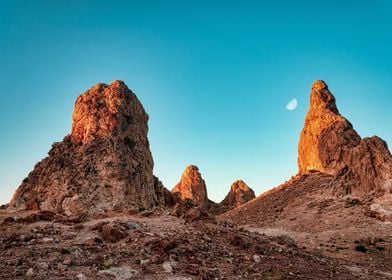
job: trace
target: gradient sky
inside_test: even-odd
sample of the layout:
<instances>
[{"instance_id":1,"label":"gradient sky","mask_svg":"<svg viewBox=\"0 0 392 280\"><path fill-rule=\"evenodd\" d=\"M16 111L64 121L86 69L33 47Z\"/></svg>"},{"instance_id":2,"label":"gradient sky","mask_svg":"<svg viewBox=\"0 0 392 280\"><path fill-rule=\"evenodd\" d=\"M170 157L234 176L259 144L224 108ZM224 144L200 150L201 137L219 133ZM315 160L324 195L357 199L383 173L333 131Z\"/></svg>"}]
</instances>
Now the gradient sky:
<instances>
[{"instance_id":1,"label":"gradient sky","mask_svg":"<svg viewBox=\"0 0 392 280\"><path fill-rule=\"evenodd\" d=\"M352 123L361 136L378 135L392 144L392 8L391 1L270 1L264 4L260 1L56 1L0 1L0 82L1 86L0 119L0 203L6 203L15 189L37 162L46 156L53 142L60 141L70 131L72 110L75 98L96 83L122 79L136 93L150 116L149 137L155 164L155 173L169 189L178 181L186 165L192 163L198 165L207 185L210 198L215 201L223 199L233 181L240 178L246 181L258 194L281 183L297 172L297 142L307 109L311 84L316 78L325 80L337 99L339 109ZM292 111L286 110L286 104L294 98L298 99L298 108Z\"/></svg>"}]
</instances>

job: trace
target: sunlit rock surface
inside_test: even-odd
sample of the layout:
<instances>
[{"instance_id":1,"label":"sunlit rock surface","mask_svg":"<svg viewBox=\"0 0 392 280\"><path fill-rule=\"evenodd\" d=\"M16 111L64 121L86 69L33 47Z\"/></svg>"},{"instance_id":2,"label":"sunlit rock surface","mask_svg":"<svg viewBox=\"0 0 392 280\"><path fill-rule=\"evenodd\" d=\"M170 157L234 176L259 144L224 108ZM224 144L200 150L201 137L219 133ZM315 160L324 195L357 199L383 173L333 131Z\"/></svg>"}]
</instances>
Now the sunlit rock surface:
<instances>
[{"instance_id":1,"label":"sunlit rock surface","mask_svg":"<svg viewBox=\"0 0 392 280\"><path fill-rule=\"evenodd\" d=\"M203 207L208 207L208 202L207 191L205 182L202 177L197 166L193 165L186 166L186 168L181 177L180 182L176 184L172 191L173 194L177 194L184 200L190 200L196 205Z\"/></svg>"},{"instance_id":2,"label":"sunlit rock surface","mask_svg":"<svg viewBox=\"0 0 392 280\"><path fill-rule=\"evenodd\" d=\"M392 178L392 157L385 142L377 136L362 139L354 129L350 122L342 116L340 114L336 105L335 98L329 90L327 85L324 81L318 80L313 83L310 98L310 105L300 137L298 149L298 159L299 173L302 174L312 171L319 171L331 174L336 174L339 180L343 179L345 182L338 191L344 194L364 195L373 192L377 195L383 194L387 191L384 186L386 182Z\"/></svg>"},{"instance_id":3,"label":"sunlit rock surface","mask_svg":"<svg viewBox=\"0 0 392 280\"><path fill-rule=\"evenodd\" d=\"M62 142L54 143L48 157L38 163L16 191L10 203L10 209L40 209L58 212L68 215L77 215L81 213L99 214L108 210L120 211L130 208L149 208L164 203L163 187L159 180L153 176L153 161L147 136L148 128L148 116L135 94L121 81L114 81L110 85L102 84L97 84L76 99L72 120L72 133L66 136Z\"/></svg>"}]
</instances>

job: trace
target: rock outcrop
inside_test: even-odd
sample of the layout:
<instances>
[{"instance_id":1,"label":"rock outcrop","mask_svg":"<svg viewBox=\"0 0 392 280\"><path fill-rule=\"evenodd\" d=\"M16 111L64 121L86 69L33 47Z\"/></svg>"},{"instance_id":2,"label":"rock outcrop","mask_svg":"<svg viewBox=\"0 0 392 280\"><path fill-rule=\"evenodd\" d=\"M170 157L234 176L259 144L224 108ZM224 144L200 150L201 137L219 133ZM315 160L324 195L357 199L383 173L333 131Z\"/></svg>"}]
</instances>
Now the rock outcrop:
<instances>
[{"instance_id":1,"label":"rock outcrop","mask_svg":"<svg viewBox=\"0 0 392 280\"><path fill-rule=\"evenodd\" d=\"M341 181L341 188L336 191L342 194L351 194L359 196L372 193L378 196L390 191L386 186L392 182L392 157L385 142L377 136L362 139L354 129L350 122L340 115L336 105L335 97L332 95L324 81L318 80L313 83L310 99L310 105L309 110L305 119L305 124L300 136L298 151L299 152L298 159L299 173L302 174L313 171L318 171L330 174L336 175L337 179Z\"/></svg>"},{"instance_id":2,"label":"rock outcrop","mask_svg":"<svg viewBox=\"0 0 392 280\"><path fill-rule=\"evenodd\" d=\"M147 136L148 128L148 115L134 93L121 81L114 81L110 85L102 84L97 84L77 98L72 117L72 132L64 138L62 142L54 143L48 157L38 163L16 191L10 203L10 209L39 209L52 211L69 215L77 215L81 213L96 214L110 210L119 211L129 208L149 208L164 203L164 188L158 179L153 176L153 161Z\"/></svg>"},{"instance_id":3,"label":"rock outcrop","mask_svg":"<svg viewBox=\"0 0 392 280\"><path fill-rule=\"evenodd\" d=\"M220 204L225 207L229 209L232 209L237 207L255 198L255 194L254 192L244 181L240 180L236 180L231 186L230 191L224 199Z\"/></svg>"},{"instance_id":4,"label":"rock outcrop","mask_svg":"<svg viewBox=\"0 0 392 280\"><path fill-rule=\"evenodd\" d=\"M172 191L173 195L179 195L182 200L189 200L194 204L201 207L208 207L209 201L207 195L207 191L205 182L202 177L197 166L193 165L188 165L186 168L181 177L180 182L176 184Z\"/></svg>"},{"instance_id":5,"label":"rock outcrop","mask_svg":"<svg viewBox=\"0 0 392 280\"><path fill-rule=\"evenodd\" d=\"M330 92L326 84L322 81L315 81L312 87L310 99L310 106L300 138L298 159L299 173L284 183L262 194L244 205L222 214L219 219L241 225L251 230L256 229L268 234L276 230L282 233L298 234L295 239L304 241L307 247L316 249L319 245L337 247L344 246L370 236L390 235L392 216L392 158L385 142L376 136L362 139L347 120L339 114L334 97ZM341 253L334 251L343 258L347 257L347 250ZM336 235L345 237L336 243ZM324 245L331 240L334 244Z\"/></svg>"}]
</instances>

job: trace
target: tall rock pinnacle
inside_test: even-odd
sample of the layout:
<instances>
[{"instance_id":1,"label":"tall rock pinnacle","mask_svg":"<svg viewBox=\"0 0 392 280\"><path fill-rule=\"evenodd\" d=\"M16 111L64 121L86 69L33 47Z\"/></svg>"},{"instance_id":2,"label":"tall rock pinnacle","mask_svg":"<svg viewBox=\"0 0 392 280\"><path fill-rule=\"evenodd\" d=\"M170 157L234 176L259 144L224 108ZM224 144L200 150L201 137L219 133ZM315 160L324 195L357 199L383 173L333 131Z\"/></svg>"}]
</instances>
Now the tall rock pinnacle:
<instances>
[{"instance_id":1,"label":"tall rock pinnacle","mask_svg":"<svg viewBox=\"0 0 392 280\"><path fill-rule=\"evenodd\" d=\"M129 90L125 84L121 81L115 80L109 86L104 84L97 84L76 99L75 105L72 117L72 140L80 144L85 144L100 138L113 136L123 138L128 138L135 141L140 140L138 144L149 150L147 137L148 125L147 127L148 116L139 100L133 92ZM148 158L149 162L152 157L149 154Z\"/></svg>"},{"instance_id":2,"label":"tall rock pinnacle","mask_svg":"<svg viewBox=\"0 0 392 280\"><path fill-rule=\"evenodd\" d=\"M188 165L182 175L180 182L176 184L172 191L173 195L177 193L183 200L191 200L195 204L202 207L207 207L208 201L206 185L201 175L197 166L193 165Z\"/></svg>"},{"instance_id":3,"label":"tall rock pinnacle","mask_svg":"<svg viewBox=\"0 0 392 280\"><path fill-rule=\"evenodd\" d=\"M230 191L221 203L221 205L222 205L230 209L237 207L242 204L243 204L255 198L255 194L254 192L244 181L240 180L236 180L231 186Z\"/></svg>"},{"instance_id":4,"label":"tall rock pinnacle","mask_svg":"<svg viewBox=\"0 0 392 280\"><path fill-rule=\"evenodd\" d=\"M328 173L333 173L342 168L344 164L341 160L343 151L349 148L358 145L361 139L352 126L344 117L340 115L335 102L335 98L328 89L328 87L324 81L318 80L313 83L310 98L310 107L305 119L305 124L300 136L299 147L299 154L298 158L299 172L304 173L311 170L316 170Z\"/></svg>"},{"instance_id":5,"label":"tall rock pinnacle","mask_svg":"<svg viewBox=\"0 0 392 280\"><path fill-rule=\"evenodd\" d=\"M48 157L38 163L16 191L10 203L11 209L43 209L73 215L84 213L101 213L108 210L122 210L128 208L149 208L162 202L162 186L157 178L153 177L153 161L147 136L148 128L148 116L134 93L121 81L114 81L110 85L102 84L97 84L77 98L72 117L72 132L62 142L54 143Z\"/></svg>"},{"instance_id":6,"label":"tall rock pinnacle","mask_svg":"<svg viewBox=\"0 0 392 280\"><path fill-rule=\"evenodd\" d=\"M313 83L310 99L310 107L305 119L305 124L300 136L298 151L298 159L299 173L303 174L313 170L319 171L331 174L339 174L344 177L348 183L344 184L345 188L344 193L351 193L361 195L372 191L377 192L385 192L384 185L387 184L392 177L392 157L385 142L376 136L362 139L354 129L350 122L340 115L336 105L335 97L332 95L324 81L318 80Z\"/></svg>"}]
</instances>

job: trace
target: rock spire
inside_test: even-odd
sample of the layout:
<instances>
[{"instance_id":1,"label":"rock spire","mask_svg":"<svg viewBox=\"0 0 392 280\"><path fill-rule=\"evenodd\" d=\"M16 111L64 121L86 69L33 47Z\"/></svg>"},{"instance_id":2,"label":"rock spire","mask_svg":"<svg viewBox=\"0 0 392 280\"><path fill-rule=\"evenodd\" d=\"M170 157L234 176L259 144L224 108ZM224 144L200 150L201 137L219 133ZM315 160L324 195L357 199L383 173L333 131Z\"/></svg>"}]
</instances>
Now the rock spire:
<instances>
[{"instance_id":1,"label":"rock spire","mask_svg":"<svg viewBox=\"0 0 392 280\"><path fill-rule=\"evenodd\" d=\"M254 192L244 181L240 180L236 180L231 186L229 193L227 195L221 203L221 205L222 205L230 209L235 208L255 198L255 194Z\"/></svg>"},{"instance_id":2,"label":"rock spire","mask_svg":"<svg viewBox=\"0 0 392 280\"><path fill-rule=\"evenodd\" d=\"M77 215L83 213L96 214L111 210L123 210L129 208L150 208L163 202L163 188L158 179L153 176L153 161L147 136L148 128L148 116L135 94L121 81L116 80L109 85L103 84L97 84L78 97L76 101L72 117L72 133L66 136L62 142L54 143L47 158L38 163L16 191L10 203L10 209L40 209L63 213L67 215Z\"/></svg>"},{"instance_id":3,"label":"rock spire","mask_svg":"<svg viewBox=\"0 0 392 280\"><path fill-rule=\"evenodd\" d=\"M172 191L173 194L177 194L184 200L188 200L192 201L196 205L203 207L207 207L208 203L207 191L205 182L202 177L197 166L193 165L186 166L186 168L181 177L180 182L176 184Z\"/></svg>"},{"instance_id":4,"label":"rock spire","mask_svg":"<svg viewBox=\"0 0 392 280\"><path fill-rule=\"evenodd\" d=\"M310 105L300 137L298 149L298 161L299 173L302 174L313 171L319 171L331 174L335 174L340 179L344 178L344 182L342 192L346 194L362 195L371 192L384 193L388 190L384 186L392 182L392 157L385 142L380 138L376 136L362 139L354 129L351 123L340 114L336 104L335 98L329 90L327 85L324 81L318 80L313 83L310 98Z\"/></svg>"}]
</instances>

